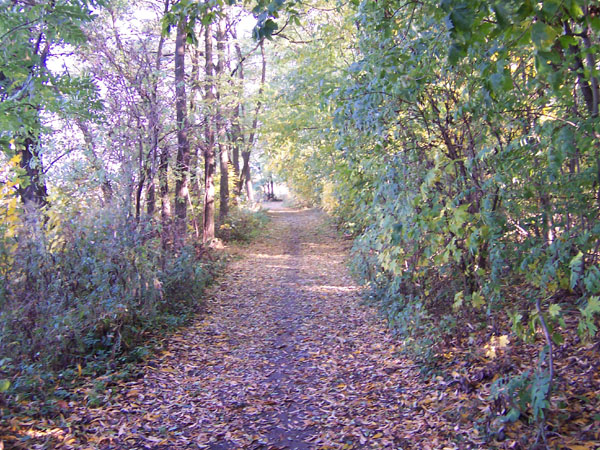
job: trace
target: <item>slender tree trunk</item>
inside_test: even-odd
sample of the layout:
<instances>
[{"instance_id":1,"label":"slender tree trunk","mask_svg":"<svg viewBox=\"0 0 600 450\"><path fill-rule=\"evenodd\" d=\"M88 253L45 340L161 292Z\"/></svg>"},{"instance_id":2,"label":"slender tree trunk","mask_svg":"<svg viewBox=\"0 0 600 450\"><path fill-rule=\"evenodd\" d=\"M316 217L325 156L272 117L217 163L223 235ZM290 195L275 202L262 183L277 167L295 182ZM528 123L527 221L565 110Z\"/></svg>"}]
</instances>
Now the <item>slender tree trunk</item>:
<instances>
[{"instance_id":1,"label":"slender tree trunk","mask_svg":"<svg viewBox=\"0 0 600 450\"><path fill-rule=\"evenodd\" d=\"M175 238L178 247L182 247L186 233L187 203L188 191L188 181L190 154L190 150L187 132L187 114L185 82L185 54L186 26L187 18L182 17L178 22L175 46L175 67L176 101L177 139L178 147L175 171L176 175L175 198L176 234Z\"/></svg>"},{"instance_id":2,"label":"slender tree trunk","mask_svg":"<svg viewBox=\"0 0 600 450\"><path fill-rule=\"evenodd\" d=\"M19 152L21 156L20 166L29 180L28 186L20 186L18 190L19 195L23 204L34 204L40 207L48 205L48 194L47 189L43 175L44 174L42 160L39 150L39 137L35 131L29 130L25 130L21 137L20 148ZM45 45L41 48L44 38L44 34L40 33L35 42L33 53L40 56L39 66L33 65L30 68L30 75L34 76L36 69L43 73L46 69L46 63L50 48L50 41L46 40ZM35 130L39 131L41 127L39 118L40 106L38 105L34 107L28 106L25 107L25 114L33 112L34 116Z\"/></svg>"},{"instance_id":3,"label":"slender tree trunk","mask_svg":"<svg viewBox=\"0 0 600 450\"><path fill-rule=\"evenodd\" d=\"M225 222L225 220L229 213L229 172L229 158L227 148L224 143L219 143L220 161L220 201L219 220L221 224ZM224 131L221 135L225 135ZM224 127L220 128L224 130Z\"/></svg>"},{"instance_id":4,"label":"slender tree trunk","mask_svg":"<svg viewBox=\"0 0 600 450\"><path fill-rule=\"evenodd\" d=\"M199 151L199 141L198 137L195 133L192 142L193 149L191 153L190 180L190 206L192 213L195 237L198 241L201 238L198 225L202 219L202 213L193 209L193 199L199 206L202 202L202 185L203 181L202 176L201 162L202 158ZM198 47L194 47L191 56L192 69L191 72L191 85L190 106L189 110L192 117L197 117L199 110L198 105L201 93L200 72L200 60L202 53Z\"/></svg>"},{"instance_id":5,"label":"slender tree trunk","mask_svg":"<svg viewBox=\"0 0 600 450\"><path fill-rule=\"evenodd\" d=\"M158 171L159 184L161 204L161 222L162 232L161 236L162 246L165 250L171 247L171 201L169 193L168 178L168 161L169 155L168 149L165 147L161 149Z\"/></svg>"},{"instance_id":6,"label":"slender tree trunk","mask_svg":"<svg viewBox=\"0 0 600 450\"><path fill-rule=\"evenodd\" d=\"M239 106L234 109L234 114L232 120L234 123L232 126L232 143L231 147L232 151L232 164L234 172L237 180L239 178L240 170L239 154L240 152L240 139L242 138L241 129L239 122L240 117L239 110Z\"/></svg>"},{"instance_id":7,"label":"slender tree trunk","mask_svg":"<svg viewBox=\"0 0 600 450\"><path fill-rule=\"evenodd\" d=\"M39 153L37 140L30 134L24 139L20 153L21 157L20 166L24 171L30 182L25 186L21 185L18 190L20 196L23 204L34 204L39 207L48 205L47 196L48 194L45 182L43 178L43 169L41 157Z\"/></svg>"},{"instance_id":8,"label":"slender tree trunk","mask_svg":"<svg viewBox=\"0 0 600 450\"><path fill-rule=\"evenodd\" d=\"M205 164L205 184L203 230L203 243L207 242L215 237L215 204L214 199L215 193L214 182L214 178L216 166L215 157L215 136L211 114L206 117L206 126L205 130L206 140L204 152ZM207 24L205 31L206 85L205 101L209 109L213 109L215 97L214 92L213 67L213 54L211 30L211 25Z\"/></svg>"},{"instance_id":9,"label":"slender tree trunk","mask_svg":"<svg viewBox=\"0 0 600 450\"><path fill-rule=\"evenodd\" d=\"M231 138L232 160L233 167L236 180L239 180L240 174L240 149L243 145L244 138L242 132L240 122L240 111L242 107L241 101L238 101L233 108L231 132L232 136ZM238 62L237 76L239 81L239 88L242 89L244 80L243 58L240 46L238 42L235 27L229 26L231 36L234 42L234 47ZM236 189L235 195L240 196L240 190Z\"/></svg>"},{"instance_id":10,"label":"slender tree trunk","mask_svg":"<svg viewBox=\"0 0 600 450\"><path fill-rule=\"evenodd\" d=\"M156 209L156 191L154 179L150 179L147 188L147 213L150 218L152 218Z\"/></svg>"},{"instance_id":11,"label":"slender tree trunk","mask_svg":"<svg viewBox=\"0 0 600 450\"><path fill-rule=\"evenodd\" d=\"M219 152L220 168L220 198L219 223L224 223L229 211L229 157L227 147L225 143L226 139L226 129L222 113L220 102L220 93L218 90L217 94L216 117L217 139ZM224 22L221 18L217 24L216 39L217 37L217 63L215 77L218 81L223 73L224 68L225 48L225 42Z\"/></svg>"},{"instance_id":12,"label":"slender tree trunk","mask_svg":"<svg viewBox=\"0 0 600 450\"><path fill-rule=\"evenodd\" d=\"M161 129L158 88L160 78L159 73L161 68L162 58L165 37L162 33L158 43L156 55L154 61L154 72L151 76L150 108L149 123L148 125L150 138L150 161L147 170L147 186L146 190L147 208L147 215L152 218L156 209L156 191L155 178L158 155L159 140ZM170 4L170 0L164 0L164 15L168 12Z\"/></svg>"},{"instance_id":13,"label":"slender tree trunk","mask_svg":"<svg viewBox=\"0 0 600 450\"><path fill-rule=\"evenodd\" d=\"M101 158L99 158L96 151L96 147L92 133L86 123L79 119L76 119L76 122L83 135L85 143L92 156L91 163L97 173L101 173L100 186L103 198L103 204L110 203L113 195L113 188L106 174Z\"/></svg>"},{"instance_id":14,"label":"slender tree trunk","mask_svg":"<svg viewBox=\"0 0 600 450\"><path fill-rule=\"evenodd\" d=\"M250 204L254 204L254 196L251 179L250 162L251 150L244 150L242 154L243 165L241 174L240 185L239 184L240 190L244 189L246 193L247 199Z\"/></svg>"},{"instance_id":15,"label":"slender tree trunk","mask_svg":"<svg viewBox=\"0 0 600 450\"><path fill-rule=\"evenodd\" d=\"M256 139L258 123L258 117L262 104L260 96L263 93L266 76L266 59L264 49L264 40L260 40L260 45L262 62L260 87L258 92L259 98L254 113L254 117L246 149L242 152L243 166L239 183L239 187L240 191L244 188L246 192L247 198L250 204L254 203L254 196L252 186L250 166L250 155Z\"/></svg>"},{"instance_id":16,"label":"slender tree trunk","mask_svg":"<svg viewBox=\"0 0 600 450\"><path fill-rule=\"evenodd\" d=\"M139 222L140 217L141 213L141 203L142 193L145 183L146 171L144 159L143 144L141 136L138 142L138 152L139 176L138 185L135 192L135 216L136 222ZM138 129L140 126L138 118Z\"/></svg>"}]
</instances>

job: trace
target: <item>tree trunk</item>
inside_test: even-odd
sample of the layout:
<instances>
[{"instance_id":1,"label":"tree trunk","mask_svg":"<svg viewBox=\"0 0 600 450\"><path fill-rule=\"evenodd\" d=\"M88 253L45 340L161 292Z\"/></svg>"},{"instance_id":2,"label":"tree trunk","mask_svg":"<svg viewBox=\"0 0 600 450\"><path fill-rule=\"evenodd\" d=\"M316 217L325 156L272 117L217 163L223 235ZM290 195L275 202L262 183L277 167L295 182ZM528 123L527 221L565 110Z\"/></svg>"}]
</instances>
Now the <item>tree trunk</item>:
<instances>
[{"instance_id":1,"label":"tree trunk","mask_svg":"<svg viewBox=\"0 0 600 450\"><path fill-rule=\"evenodd\" d=\"M240 174L240 164L239 160L240 154L240 149L243 145L244 138L242 132L240 122L240 111L242 107L241 101L238 101L233 108L231 131L231 135L232 163L236 180L239 180ZM243 61L243 57L239 43L235 42L234 46L238 62L237 75L239 82L240 89L243 85L244 80ZM237 36L235 27L229 26L231 36L234 42L237 40ZM240 196L240 190L236 189L235 195ZM241 94L238 98L242 98Z\"/></svg>"},{"instance_id":2,"label":"tree trunk","mask_svg":"<svg viewBox=\"0 0 600 450\"><path fill-rule=\"evenodd\" d=\"M147 214L150 219L153 217L156 207L156 192L154 180L150 179L147 186Z\"/></svg>"},{"instance_id":3,"label":"tree trunk","mask_svg":"<svg viewBox=\"0 0 600 450\"><path fill-rule=\"evenodd\" d=\"M20 153L21 157L20 166L24 171L30 182L27 186L20 185L18 191L24 205L33 204L39 207L48 205L47 196L47 190L45 182L43 178L43 168L41 158L38 149L37 140L30 135L24 139Z\"/></svg>"},{"instance_id":4,"label":"tree trunk","mask_svg":"<svg viewBox=\"0 0 600 450\"><path fill-rule=\"evenodd\" d=\"M34 204L40 207L48 205L48 196L47 189L43 175L44 174L41 156L39 150L39 137L34 131L28 130L22 134L23 140L19 145L21 158L20 166L24 171L29 180L29 184L26 186L19 185L18 192L23 204ZM46 69L46 63L50 48L50 41L47 40L42 50L41 46L44 40L44 34L41 32L35 42L33 53L39 55L39 71L43 73ZM41 127L39 116L41 107L38 105L33 108L35 128L39 132ZM30 67L30 75L33 76L36 70L35 64ZM25 113L31 112L30 106L25 106Z\"/></svg>"},{"instance_id":5,"label":"tree trunk","mask_svg":"<svg viewBox=\"0 0 600 450\"><path fill-rule=\"evenodd\" d=\"M106 174L106 172L101 159L96 152L96 147L92 133L86 123L80 119L76 119L76 122L83 135L85 143L91 154L92 158L91 163L97 173L101 173L100 187L103 195L103 204L110 203L113 195L113 188Z\"/></svg>"},{"instance_id":6,"label":"tree trunk","mask_svg":"<svg viewBox=\"0 0 600 450\"><path fill-rule=\"evenodd\" d=\"M171 207L168 183L168 151L166 147L161 149L158 171L159 184L161 204L161 225L162 229L161 238L163 249L167 250L171 244Z\"/></svg>"},{"instance_id":7,"label":"tree trunk","mask_svg":"<svg viewBox=\"0 0 600 450\"><path fill-rule=\"evenodd\" d=\"M146 176L146 171L144 159L143 144L141 136L138 142L138 149L139 176L138 185L135 192L135 215L136 223L139 222L141 213L141 204L142 192L145 184ZM138 121L138 128L140 127L139 120Z\"/></svg>"},{"instance_id":8,"label":"tree trunk","mask_svg":"<svg viewBox=\"0 0 600 450\"><path fill-rule=\"evenodd\" d=\"M215 193L214 182L214 176L216 167L215 156L215 137L211 115L209 114L206 119L206 126L205 130L206 140L204 152L205 162L205 182L204 205L203 230L203 243L207 242L215 237L215 210L214 197ZM211 30L211 26L209 23L205 29L206 86L205 101L210 111L214 106L214 101L215 97L214 93L212 41Z\"/></svg>"},{"instance_id":9,"label":"tree trunk","mask_svg":"<svg viewBox=\"0 0 600 450\"><path fill-rule=\"evenodd\" d=\"M260 87L258 93L259 99L257 102L254 113L254 117L246 149L242 152L243 166L238 186L239 190L245 189L248 201L250 204L254 203L254 198L251 179L250 162L250 155L256 139L258 123L258 117L262 103L259 96L263 93L266 76L266 59L264 49L264 39L259 42L261 51L262 65Z\"/></svg>"},{"instance_id":10,"label":"tree trunk","mask_svg":"<svg viewBox=\"0 0 600 450\"><path fill-rule=\"evenodd\" d=\"M175 198L176 234L175 238L177 247L183 246L186 233L187 201L188 195L188 178L190 154L190 150L187 133L187 118L185 80L185 56L186 26L187 18L183 17L178 22L175 46L175 67L176 101L177 137L178 147L175 171L176 175Z\"/></svg>"},{"instance_id":11,"label":"tree trunk","mask_svg":"<svg viewBox=\"0 0 600 450\"><path fill-rule=\"evenodd\" d=\"M248 203L253 204L254 202L254 196L251 179L250 164L249 165L251 153L250 149L242 152L242 157L243 163L239 186L240 192L243 188L246 194Z\"/></svg>"},{"instance_id":12,"label":"tree trunk","mask_svg":"<svg viewBox=\"0 0 600 450\"><path fill-rule=\"evenodd\" d=\"M220 92L217 91L216 119L217 137L217 141L219 150L220 162L220 198L219 223L223 224L229 212L229 157L227 147L225 143L226 137L226 129L223 118L220 103ZM222 76L224 68L225 48L224 41L225 37L224 28L224 22L221 18L217 24L216 39L217 37L217 63L215 76L217 80Z\"/></svg>"},{"instance_id":13,"label":"tree trunk","mask_svg":"<svg viewBox=\"0 0 600 450\"><path fill-rule=\"evenodd\" d=\"M202 185L204 181L202 175L201 162L203 158L199 150L199 137L194 133L194 138L191 143L193 149L191 153L190 180L190 198L195 200L197 205L202 204ZM196 45L191 54L191 61L192 65L191 76L190 115L197 118L200 109L197 105L202 102L201 95L200 68L200 59L202 52ZM202 218L202 214L198 209L192 212L193 216L195 236L197 241L201 238L197 224L201 222ZM191 199L189 204L194 205Z\"/></svg>"},{"instance_id":14,"label":"tree trunk","mask_svg":"<svg viewBox=\"0 0 600 450\"><path fill-rule=\"evenodd\" d=\"M161 129L161 125L159 109L159 100L158 89L160 77L159 73L161 68L162 56L165 38L161 33L157 48L156 56L154 60L154 72L151 77L150 108L149 121L148 125L150 138L150 162L147 168L147 185L146 189L147 209L148 216L152 218L156 209L156 191L155 178L158 155L159 140ZM171 0L165 0L163 14L167 14Z\"/></svg>"}]
</instances>

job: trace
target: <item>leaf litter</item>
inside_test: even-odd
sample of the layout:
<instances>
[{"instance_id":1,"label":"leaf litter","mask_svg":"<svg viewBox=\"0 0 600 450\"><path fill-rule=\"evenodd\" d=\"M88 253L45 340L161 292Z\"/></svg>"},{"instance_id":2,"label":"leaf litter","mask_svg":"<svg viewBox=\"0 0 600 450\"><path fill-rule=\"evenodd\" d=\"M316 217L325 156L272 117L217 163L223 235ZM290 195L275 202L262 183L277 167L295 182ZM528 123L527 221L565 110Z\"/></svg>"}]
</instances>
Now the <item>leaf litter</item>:
<instances>
[{"instance_id":1,"label":"leaf litter","mask_svg":"<svg viewBox=\"0 0 600 450\"><path fill-rule=\"evenodd\" d=\"M62 402L62 418L23 421L4 424L0 438L9 448L110 449L357 449L361 448L426 449L520 448L515 440L486 442L474 422L489 413L489 403L463 384L459 372L453 372L454 382L439 376L423 377L418 366L401 352L402 343L392 336L376 310L362 301L360 288L353 282L346 269L347 246L326 223L324 215L314 210L290 210L279 208L271 212L270 232L249 246L232 250L241 257L232 262L223 277L206 293L206 309L194 324L170 336L164 348L142 364L140 378L107 386L98 408L91 400L94 383L80 388L82 401Z\"/></svg>"}]
</instances>

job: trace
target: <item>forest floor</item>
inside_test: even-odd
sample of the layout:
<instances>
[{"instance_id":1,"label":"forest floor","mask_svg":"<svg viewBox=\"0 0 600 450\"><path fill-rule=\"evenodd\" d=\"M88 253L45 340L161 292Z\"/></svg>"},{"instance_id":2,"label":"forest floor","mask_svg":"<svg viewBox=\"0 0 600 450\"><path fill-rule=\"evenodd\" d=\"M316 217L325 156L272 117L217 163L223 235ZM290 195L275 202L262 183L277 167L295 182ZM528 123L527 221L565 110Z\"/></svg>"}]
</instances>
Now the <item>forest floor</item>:
<instances>
[{"instance_id":1,"label":"forest floor","mask_svg":"<svg viewBox=\"0 0 600 450\"><path fill-rule=\"evenodd\" d=\"M126 449L266 449L441 448L453 442L465 431L446 421L431 407L441 392L423 383L413 362L398 357L397 344L374 309L361 303L360 289L352 280L345 265L348 242L340 239L327 223L324 215L315 210L287 209L271 203L269 233L248 246L232 250L237 257L206 295L206 309L195 323L171 336L161 352L143 363L141 378L105 387L98 404L98 379L81 388L83 402L64 402L64 421L20 422L16 428L28 441L5 440L5 445L30 448Z\"/></svg>"},{"instance_id":2,"label":"forest floor","mask_svg":"<svg viewBox=\"0 0 600 450\"><path fill-rule=\"evenodd\" d=\"M222 277L206 292L206 307L195 323L175 333L158 353L141 364L139 378L108 384L96 379L79 388L81 401L64 401L62 418L12 423L13 437L0 436L8 448L140 449L357 449L362 448L429 449L521 448L508 441L484 444L469 415L470 408L483 409L482 403L440 376L423 377L415 363L401 354L400 341L392 336L376 310L362 301L360 289L349 276L346 263L349 241L341 240L327 222L325 215L315 210L289 209L271 203L269 232L250 245L232 249L235 257Z\"/></svg>"}]
</instances>

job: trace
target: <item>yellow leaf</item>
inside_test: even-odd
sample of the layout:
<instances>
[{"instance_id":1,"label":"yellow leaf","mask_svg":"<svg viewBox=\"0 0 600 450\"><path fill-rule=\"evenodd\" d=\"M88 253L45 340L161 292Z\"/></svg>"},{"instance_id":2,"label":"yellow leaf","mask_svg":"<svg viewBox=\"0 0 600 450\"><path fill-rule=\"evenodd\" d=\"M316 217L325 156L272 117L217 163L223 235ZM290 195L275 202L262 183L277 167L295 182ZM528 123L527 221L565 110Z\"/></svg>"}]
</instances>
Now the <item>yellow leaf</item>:
<instances>
[{"instance_id":1,"label":"yellow leaf","mask_svg":"<svg viewBox=\"0 0 600 450\"><path fill-rule=\"evenodd\" d=\"M474 308L479 308L479 307L484 305L485 303L484 297L479 294L478 292L474 292L471 297L471 302Z\"/></svg>"},{"instance_id":2,"label":"yellow leaf","mask_svg":"<svg viewBox=\"0 0 600 450\"><path fill-rule=\"evenodd\" d=\"M510 343L509 338L507 335L503 335L497 338L497 344L499 348L504 348Z\"/></svg>"}]
</instances>

